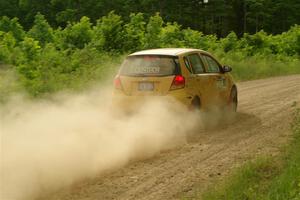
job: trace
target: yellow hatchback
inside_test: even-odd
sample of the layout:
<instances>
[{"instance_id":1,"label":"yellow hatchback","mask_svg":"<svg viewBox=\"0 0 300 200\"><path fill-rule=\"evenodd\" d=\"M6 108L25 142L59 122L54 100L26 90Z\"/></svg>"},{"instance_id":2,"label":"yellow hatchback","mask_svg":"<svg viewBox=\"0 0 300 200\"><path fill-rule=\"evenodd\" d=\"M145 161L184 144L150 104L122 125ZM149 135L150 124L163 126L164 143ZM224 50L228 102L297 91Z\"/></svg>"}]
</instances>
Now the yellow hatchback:
<instances>
[{"instance_id":1,"label":"yellow hatchback","mask_svg":"<svg viewBox=\"0 0 300 200\"><path fill-rule=\"evenodd\" d=\"M238 102L237 89L232 77L229 72L232 70L230 67L221 65L220 62L209 53L205 51L197 49L179 48L164 48L162 49L153 49L136 52L127 56L114 80L114 103L124 107L131 105L150 96L168 96L173 97L185 105L192 109L208 110L215 107L222 108L229 108L229 111L236 111Z\"/></svg>"}]
</instances>

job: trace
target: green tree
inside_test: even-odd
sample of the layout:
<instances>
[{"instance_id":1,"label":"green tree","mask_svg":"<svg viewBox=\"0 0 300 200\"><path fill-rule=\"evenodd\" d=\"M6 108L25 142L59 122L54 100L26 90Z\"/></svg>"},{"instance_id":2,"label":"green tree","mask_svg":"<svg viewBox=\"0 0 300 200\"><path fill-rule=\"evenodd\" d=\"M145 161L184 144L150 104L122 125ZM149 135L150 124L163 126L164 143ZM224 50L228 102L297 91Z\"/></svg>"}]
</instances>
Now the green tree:
<instances>
[{"instance_id":1,"label":"green tree","mask_svg":"<svg viewBox=\"0 0 300 200\"><path fill-rule=\"evenodd\" d=\"M203 35L203 33L195 30L193 30L189 28L187 29L185 29L181 32L183 32L183 38L184 46L186 47L193 48L203 48L201 47L200 47L200 43L199 42L201 38Z\"/></svg>"},{"instance_id":2,"label":"green tree","mask_svg":"<svg viewBox=\"0 0 300 200\"><path fill-rule=\"evenodd\" d=\"M76 48L81 49L85 47L88 43L90 43L93 37L93 33L90 20L88 17L82 17L78 23L69 23L67 27L62 31L57 33L57 38L58 36L57 42L59 47L61 45L63 49L68 49L68 48L72 49Z\"/></svg>"},{"instance_id":3,"label":"green tree","mask_svg":"<svg viewBox=\"0 0 300 200\"><path fill-rule=\"evenodd\" d=\"M8 17L4 16L3 16L0 21L0 31L7 32L11 32L16 40L19 41L23 40L23 39L25 35L25 30L24 32L23 28L18 21L18 18L9 19Z\"/></svg>"},{"instance_id":4,"label":"green tree","mask_svg":"<svg viewBox=\"0 0 300 200\"><path fill-rule=\"evenodd\" d=\"M56 22L57 20L58 24L60 24L64 25L69 23L67 22L75 22L77 17L76 12L78 11L74 9L66 9L66 10L59 12L56 14Z\"/></svg>"},{"instance_id":5,"label":"green tree","mask_svg":"<svg viewBox=\"0 0 300 200\"><path fill-rule=\"evenodd\" d=\"M154 16L150 17L148 24L147 23L145 38L144 48L157 48L161 46L161 37L163 22L164 24L163 20L159 14L160 13L156 13Z\"/></svg>"},{"instance_id":6,"label":"green tree","mask_svg":"<svg viewBox=\"0 0 300 200\"><path fill-rule=\"evenodd\" d=\"M175 22L176 23L167 23L165 27L162 28L161 34L161 38L162 46L167 47L182 47L183 45L183 33L181 30L181 26L179 25Z\"/></svg>"},{"instance_id":7,"label":"green tree","mask_svg":"<svg viewBox=\"0 0 300 200\"><path fill-rule=\"evenodd\" d=\"M1 31L0 32L0 63L10 64L11 62L11 56L13 56L12 50L13 51L16 44L16 41L11 32L6 33Z\"/></svg>"},{"instance_id":8,"label":"green tree","mask_svg":"<svg viewBox=\"0 0 300 200\"><path fill-rule=\"evenodd\" d=\"M28 61L29 60L35 60L41 49L41 46L40 46L38 41L34 40L34 39L29 37L25 37L24 39L25 40L20 43L20 47L24 54Z\"/></svg>"},{"instance_id":9,"label":"green tree","mask_svg":"<svg viewBox=\"0 0 300 200\"><path fill-rule=\"evenodd\" d=\"M55 23L55 12L56 12L55 8L51 6L51 0L19 0L18 3L18 7L15 8L20 10L19 11L19 15L18 16L22 24L25 28L26 29L30 29L33 25L36 14L39 13L43 14L50 24L54 25Z\"/></svg>"},{"instance_id":10,"label":"green tree","mask_svg":"<svg viewBox=\"0 0 300 200\"><path fill-rule=\"evenodd\" d=\"M124 47L126 51L135 51L141 49L144 41L145 33L145 24L144 18L142 13L138 13L136 14L130 14L130 22L124 25L125 39L124 44L125 42Z\"/></svg>"},{"instance_id":11,"label":"green tree","mask_svg":"<svg viewBox=\"0 0 300 200\"><path fill-rule=\"evenodd\" d=\"M220 40L220 42L222 46L224 52L228 52L234 50L238 47L238 39L237 35L233 32L231 32L231 33L227 35L227 37Z\"/></svg>"},{"instance_id":12,"label":"green tree","mask_svg":"<svg viewBox=\"0 0 300 200\"><path fill-rule=\"evenodd\" d=\"M44 16L39 13L35 16L35 19L33 27L29 30L28 35L29 36L34 39L40 42L40 43L43 47L46 43L53 42L53 30L44 17Z\"/></svg>"},{"instance_id":13,"label":"green tree","mask_svg":"<svg viewBox=\"0 0 300 200\"><path fill-rule=\"evenodd\" d=\"M121 20L121 16L117 15L112 10L107 16L103 16L101 19L97 20L97 24L94 28L95 34L95 36L93 40L93 44L98 50L111 51L119 51L123 49L124 42L124 38L123 21Z\"/></svg>"}]
</instances>

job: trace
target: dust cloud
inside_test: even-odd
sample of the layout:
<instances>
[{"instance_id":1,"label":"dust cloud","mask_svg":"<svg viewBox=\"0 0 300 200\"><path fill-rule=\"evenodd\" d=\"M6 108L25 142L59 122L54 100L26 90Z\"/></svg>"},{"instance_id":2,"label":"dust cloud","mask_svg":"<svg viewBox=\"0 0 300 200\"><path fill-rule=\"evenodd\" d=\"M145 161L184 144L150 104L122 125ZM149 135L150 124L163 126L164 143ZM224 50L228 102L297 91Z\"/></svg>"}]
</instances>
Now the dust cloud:
<instances>
[{"instance_id":1,"label":"dust cloud","mask_svg":"<svg viewBox=\"0 0 300 200\"><path fill-rule=\"evenodd\" d=\"M168 100L158 100L154 99L145 103L132 114L124 114L111 103L111 90L106 88L99 88L81 95L71 95L61 94L51 100L32 101L25 98L15 98L0 108L1 169L0 198L4 200L21 200L34 199L42 195L53 192L60 188L68 186L82 179L94 176L110 170L117 170L132 160L148 158L163 150L171 148L185 141L186 133L194 128L200 121L197 113L187 112L184 107Z\"/></svg>"}]
</instances>

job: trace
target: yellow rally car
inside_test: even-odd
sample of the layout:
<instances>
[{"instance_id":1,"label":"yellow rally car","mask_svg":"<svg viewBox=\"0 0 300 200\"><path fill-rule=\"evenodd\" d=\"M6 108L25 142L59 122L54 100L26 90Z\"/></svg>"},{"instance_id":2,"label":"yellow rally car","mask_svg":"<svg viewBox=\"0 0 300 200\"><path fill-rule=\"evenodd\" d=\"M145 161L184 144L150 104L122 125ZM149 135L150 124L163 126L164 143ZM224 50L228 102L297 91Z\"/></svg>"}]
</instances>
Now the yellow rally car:
<instances>
[{"instance_id":1,"label":"yellow rally car","mask_svg":"<svg viewBox=\"0 0 300 200\"><path fill-rule=\"evenodd\" d=\"M149 98L149 96L169 96L173 97L190 108L195 109L208 110L215 107L228 108L229 111L236 112L238 100L237 92L237 88L229 72L232 70L230 67L221 65L211 54L205 51L197 49L177 48L165 48L163 49L154 49L141 51L131 54L126 58L114 80L114 103L126 108L133 103L142 102L141 99Z\"/></svg>"}]
</instances>

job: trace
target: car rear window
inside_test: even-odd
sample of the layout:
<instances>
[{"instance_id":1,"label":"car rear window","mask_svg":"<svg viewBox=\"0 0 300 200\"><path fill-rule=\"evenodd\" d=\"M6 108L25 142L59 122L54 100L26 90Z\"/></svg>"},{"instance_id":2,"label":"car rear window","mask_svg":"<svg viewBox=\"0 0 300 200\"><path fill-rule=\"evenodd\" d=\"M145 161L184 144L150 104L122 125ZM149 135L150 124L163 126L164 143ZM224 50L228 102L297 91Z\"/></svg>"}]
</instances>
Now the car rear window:
<instances>
[{"instance_id":1,"label":"car rear window","mask_svg":"<svg viewBox=\"0 0 300 200\"><path fill-rule=\"evenodd\" d=\"M180 74L179 73L178 59L177 57L158 55L140 55L138 56L130 56L126 58L121 67L120 72L121 75L134 76L167 76Z\"/></svg>"}]
</instances>

